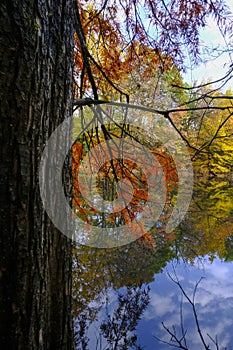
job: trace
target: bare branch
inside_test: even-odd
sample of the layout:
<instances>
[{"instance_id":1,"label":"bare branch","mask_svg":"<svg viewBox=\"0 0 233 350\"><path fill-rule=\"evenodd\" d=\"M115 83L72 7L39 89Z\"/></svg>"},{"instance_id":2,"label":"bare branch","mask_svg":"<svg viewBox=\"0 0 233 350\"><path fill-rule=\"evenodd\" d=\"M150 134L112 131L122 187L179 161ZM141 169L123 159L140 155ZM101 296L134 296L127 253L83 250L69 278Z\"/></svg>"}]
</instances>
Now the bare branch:
<instances>
[{"instance_id":1,"label":"bare branch","mask_svg":"<svg viewBox=\"0 0 233 350\"><path fill-rule=\"evenodd\" d=\"M169 277L179 288L184 296L191 306L192 308L196 326L197 328L198 333L205 350L209 350L209 345L207 345L203 336L203 334L201 330L197 314L195 303L195 298L198 286L202 280L204 278L202 277L200 278L196 284L194 290L192 299L188 296L180 282L175 272L176 271L173 271L175 276L175 278L171 276L171 275L168 271L167 273Z\"/></svg>"},{"instance_id":2,"label":"bare branch","mask_svg":"<svg viewBox=\"0 0 233 350\"><path fill-rule=\"evenodd\" d=\"M221 77L221 78L214 81L209 82L204 84L202 84L195 86L190 87L177 85L178 84L172 84L172 87L175 87L181 89L188 90L192 90L202 88L208 86L224 81L225 79L230 80L233 76L231 74L233 71L233 67L231 67L231 68L224 77Z\"/></svg>"}]
</instances>

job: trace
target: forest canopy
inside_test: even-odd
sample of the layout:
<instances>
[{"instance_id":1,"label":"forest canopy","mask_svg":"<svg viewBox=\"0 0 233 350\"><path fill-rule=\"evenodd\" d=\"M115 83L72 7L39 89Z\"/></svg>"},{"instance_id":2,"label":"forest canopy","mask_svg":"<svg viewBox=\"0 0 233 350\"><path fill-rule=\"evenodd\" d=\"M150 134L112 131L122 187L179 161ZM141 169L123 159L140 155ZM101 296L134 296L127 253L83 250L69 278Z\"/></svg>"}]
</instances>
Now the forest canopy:
<instances>
[{"instance_id":1,"label":"forest canopy","mask_svg":"<svg viewBox=\"0 0 233 350\"><path fill-rule=\"evenodd\" d=\"M83 97L84 93L97 98L98 93L106 95L109 91L121 97L130 95L129 88L125 86L125 77L143 71L142 75L138 75L143 79L137 83L146 85L147 78L159 78L166 72L170 72L170 84L177 85L183 85L178 72L187 69L187 57L193 65L201 63L203 51L207 49L200 42L200 30L208 25L208 19L212 18L216 24L216 28L224 38L226 45L225 50L230 53L232 49L232 15L226 1L188 1L184 0L168 1L154 1L146 0L142 3L138 1L106 1L78 2L77 13L77 26L75 40L76 44L75 51L75 80L77 84L77 97ZM208 52L211 58L210 47ZM112 95L107 97L113 99ZM211 49L215 52L216 48Z\"/></svg>"}]
</instances>

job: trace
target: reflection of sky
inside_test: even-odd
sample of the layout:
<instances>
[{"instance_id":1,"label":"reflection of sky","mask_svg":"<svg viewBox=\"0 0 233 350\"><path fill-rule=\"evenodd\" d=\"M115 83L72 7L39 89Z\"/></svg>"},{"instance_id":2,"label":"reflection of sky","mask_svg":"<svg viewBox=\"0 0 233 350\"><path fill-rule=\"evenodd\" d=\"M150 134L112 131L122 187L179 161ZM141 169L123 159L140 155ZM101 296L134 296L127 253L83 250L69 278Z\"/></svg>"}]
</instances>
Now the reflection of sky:
<instances>
[{"instance_id":1,"label":"reflection of sky","mask_svg":"<svg viewBox=\"0 0 233 350\"><path fill-rule=\"evenodd\" d=\"M192 267L182 264L175 266L175 271L185 291L192 298L195 285L202 276L203 278L198 287L196 295L196 308L201 329L207 344L210 344L212 348L216 348L207 335L208 334L215 339L216 335L221 349L225 346L229 350L233 347L233 334L232 330L233 322L232 316L233 304L233 281L231 278L233 271L233 263L223 263L217 258L213 263L205 262L199 267ZM171 337L166 332L162 326L162 322L171 329L175 326L178 334L180 334L180 316L181 294L178 286L172 282L164 270L163 274L155 275L154 281L150 285L150 302L142 318L139 322L137 329L137 333L140 344L144 349L151 350L167 350L170 346L158 342L153 336L169 341ZM203 348L200 343L200 339L195 325L191 306L183 296L182 306L184 325L184 329L187 329L187 340L188 348L194 350ZM96 349L96 340L99 336L99 327L102 321L106 319L106 310L104 306L99 313L96 322L90 326L88 333L90 339L89 348ZM108 313L117 305L115 292L111 291L109 294ZM172 264L167 264L167 271L173 276L173 268ZM104 349L104 340L101 348L97 348L100 350Z\"/></svg>"},{"instance_id":2,"label":"reflection of sky","mask_svg":"<svg viewBox=\"0 0 233 350\"><path fill-rule=\"evenodd\" d=\"M108 291L107 296L107 300L108 300L104 306L100 311L97 317L96 321L91 324L88 330L87 336L89 339L88 345L88 349L93 350L91 349L99 350L103 350L105 347L107 343L104 337L100 335L100 326L103 321L106 320L106 311L107 309L107 313L111 314L112 311L113 313L114 307L117 303L117 294L112 291Z\"/></svg>"},{"instance_id":3,"label":"reflection of sky","mask_svg":"<svg viewBox=\"0 0 233 350\"><path fill-rule=\"evenodd\" d=\"M214 340L217 334L220 348L227 346L229 350L233 345L233 336L232 331L233 321L232 317L233 303L233 282L231 278L233 270L233 263L222 263L217 259L211 264L206 262L202 268L189 267L185 268L181 265L177 266L175 270L181 283L188 295L192 298L195 285L200 278L204 277L198 287L196 295L196 308L200 322L200 326L207 344L214 345L206 334L209 334ZM151 301L147 309L144 314L144 320L138 325L138 331L142 344L146 346L146 349L167 349L168 345L163 345L156 340L153 335L161 339L169 341L170 337L163 328L161 322L170 328L175 326L179 335L180 327L180 310L181 294L178 287L164 274L155 276L155 280L151 285ZM183 308L184 329L188 329L186 338L189 349L201 349L200 340L194 321L191 305L183 298ZM168 271L172 274L173 269L171 265L168 265Z\"/></svg>"}]
</instances>

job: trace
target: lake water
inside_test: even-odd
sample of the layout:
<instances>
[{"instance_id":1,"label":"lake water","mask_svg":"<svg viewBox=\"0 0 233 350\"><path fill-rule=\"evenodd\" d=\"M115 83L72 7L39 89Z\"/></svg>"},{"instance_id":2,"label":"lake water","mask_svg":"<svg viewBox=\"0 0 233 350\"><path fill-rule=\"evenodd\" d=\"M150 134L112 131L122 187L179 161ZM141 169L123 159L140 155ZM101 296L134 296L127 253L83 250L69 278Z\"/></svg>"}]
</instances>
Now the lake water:
<instances>
[{"instance_id":1,"label":"lake water","mask_svg":"<svg viewBox=\"0 0 233 350\"><path fill-rule=\"evenodd\" d=\"M202 267L198 264L194 266L190 266L186 264L169 263L163 273L154 276L154 281L149 284L150 288L149 296L150 300L148 305L136 327L136 333L139 339L138 343L145 349L158 349L164 350L168 348L168 345L161 342L157 338L177 345L177 342L171 341L171 337L162 325L162 323L177 335L179 339L182 337L181 314L182 308L183 321L183 325L185 332L187 329L186 337L188 349L205 349L200 339L195 322L192 307L182 294L179 289L171 280L167 273L174 275L174 270L185 291L192 298L196 282L203 278L200 283L196 293L195 303L200 327L205 340L207 344L211 344L211 349L215 347L208 334L215 340L216 336L221 349L225 347L231 350L233 343L232 329L233 289L233 283L231 278L233 271L233 263L224 263L217 258L213 263L208 262L208 258L202 260ZM97 314L94 322L90 324L86 334L89 339L87 349L109 349L114 347L108 347L105 340L102 335L102 345L100 342L101 337L99 330L102 323L108 319L108 315L112 316L119 304L117 300L119 292L127 296L127 291L124 287L116 291L109 289L106 293L105 297L107 300ZM147 288L147 284L140 287L141 293ZM97 306L90 303L90 307ZM175 327L175 333L173 327Z\"/></svg>"},{"instance_id":2,"label":"lake water","mask_svg":"<svg viewBox=\"0 0 233 350\"><path fill-rule=\"evenodd\" d=\"M209 126L204 128L203 140L201 140L199 127L203 126L203 119L192 125L191 136L198 142L211 139L210 145L201 153L186 148L165 118L142 110L108 106L94 110L94 116L89 110L83 118L76 118L74 122L74 144L72 150L72 171L74 184L73 199L73 209L77 216L76 239L78 243L74 249L73 288L76 350L124 350L129 349L166 350L173 347L191 350L210 349L233 349L233 283L231 278L233 270L233 201L232 124L227 125L223 135L212 142ZM96 128L96 114L104 124ZM93 126L88 132L83 132L92 122ZM78 122L87 120L86 128ZM130 235L124 227L131 227ZM142 216L148 203L146 215ZM176 229L167 230L167 225ZM182 220L182 209L186 215ZM192 166L194 171L194 180L192 176Z\"/></svg>"},{"instance_id":3,"label":"lake water","mask_svg":"<svg viewBox=\"0 0 233 350\"><path fill-rule=\"evenodd\" d=\"M195 181L194 196L186 217L176 230L170 234L165 234L162 229L152 229L150 238L142 238L131 243L117 248L103 249L82 246L76 247L74 255L74 308L77 349L99 350L112 349L133 349L164 350L170 348L168 344L189 349L206 349L210 344L210 349L233 349L233 316L233 282L231 278L233 271L233 198L232 180L228 175L227 179L201 178Z\"/></svg>"}]
</instances>

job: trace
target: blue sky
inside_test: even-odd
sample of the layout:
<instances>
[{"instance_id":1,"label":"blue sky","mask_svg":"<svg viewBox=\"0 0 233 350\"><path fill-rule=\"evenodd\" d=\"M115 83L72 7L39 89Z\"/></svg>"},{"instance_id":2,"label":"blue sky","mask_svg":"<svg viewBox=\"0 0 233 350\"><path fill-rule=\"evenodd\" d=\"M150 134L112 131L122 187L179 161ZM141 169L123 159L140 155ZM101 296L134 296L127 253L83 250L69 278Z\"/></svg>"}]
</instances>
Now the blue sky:
<instances>
[{"instance_id":1,"label":"blue sky","mask_svg":"<svg viewBox=\"0 0 233 350\"><path fill-rule=\"evenodd\" d=\"M233 263L225 263L216 258L211 264L208 259L203 259L200 264L193 266L181 263L175 267L175 272L182 286L191 299L197 282L202 276L203 278L198 287L196 295L195 303L199 321L202 332L207 344L213 345L207 335L208 333L214 338L218 335L218 340L221 350L226 346L228 350L233 349L233 335L232 331L233 321L232 317L233 303L233 282L232 278L233 270ZM150 302L138 324L137 333L139 341L145 350L167 350L168 346L157 341L153 336L169 341L170 337L162 327L162 322L171 329L174 325L178 333L180 329L180 311L181 293L178 286L169 278L167 272L174 276L174 266L170 262L162 273L154 276L154 280L150 285ZM194 320L193 312L190 304L183 297L183 310L184 328L187 329L187 341L189 349L203 349ZM101 323L106 317L106 311L104 305L97 314L96 320L90 327L88 331L89 343L89 349L100 349L95 343L99 337L99 327ZM108 312L111 312L117 305L117 295L115 291L109 290L103 299L103 305L106 296L108 300ZM102 337L102 343L101 350L105 349L104 348L105 341Z\"/></svg>"},{"instance_id":2,"label":"blue sky","mask_svg":"<svg viewBox=\"0 0 233 350\"><path fill-rule=\"evenodd\" d=\"M196 307L201 328L203 332L206 342L212 344L207 334L210 334L214 339L217 334L221 350L225 346L230 350L233 346L233 339L232 330L233 322L232 318L233 300L233 283L232 279L233 263L222 263L218 258L211 264L208 262L204 263L201 268L180 266L175 268L178 278L188 295L192 297L194 288L197 281L202 277L204 277L197 290L196 297ZM179 310L180 306L181 294L178 287L170 280L166 274L156 275L154 281L151 285L151 299L148 307L144 314L144 320L139 324L138 331L145 349L167 350L168 345L163 345L153 338L153 334L160 338L168 341L170 338L163 329L161 322L165 322L166 326L170 328L174 325L179 331L180 327L180 315ZM188 344L190 349L202 349L196 327L194 323L193 313L190 304L183 298L183 313L185 328L188 328L187 335ZM168 265L168 271L172 274L173 269L171 265Z\"/></svg>"},{"instance_id":3,"label":"blue sky","mask_svg":"<svg viewBox=\"0 0 233 350\"><path fill-rule=\"evenodd\" d=\"M215 59L208 59L211 58L207 56L208 61L204 64L202 64L198 67L194 68L190 68L184 76L185 79L188 83L197 85L198 83L202 83L208 81L213 81L218 79L224 76L228 72L231 62L233 62L233 55L229 55L229 53L226 53ZM226 47L226 44L217 27L212 17L208 21L208 26L200 31L201 37L201 42L202 46L207 45L211 47L217 47L220 49ZM231 79L226 85L223 90L229 89L233 89L233 79ZM226 2L233 12L233 0L227 0Z\"/></svg>"},{"instance_id":4,"label":"blue sky","mask_svg":"<svg viewBox=\"0 0 233 350\"><path fill-rule=\"evenodd\" d=\"M214 81L224 76L228 72L231 62L233 62L233 53L231 58L228 53L226 53L215 59L208 59L211 57L206 57L209 61L204 64L202 64L197 67L190 67L184 75L184 80L192 85L194 84L196 85L210 81ZM204 46L223 48L226 48L226 44L223 39L218 28L213 19L214 18L209 18L206 27L200 31L201 39L201 45ZM149 20L145 16L142 4L142 10L140 12L143 19L144 25L147 27L149 24ZM233 79L231 79L225 86L222 91L226 91L228 89L233 89ZM233 0L224 0L230 8L233 13ZM121 19L121 10L117 15L118 20L121 21L124 16ZM156 35L157 31L153 32L153 27L150 27L151 35ZM95 7L98 3L98 1L94 0ZM187 59L187 66L190 66L190 61L189 63ZM219 85L214 86L219 88Z\"/></svg>"}]
</instances>

